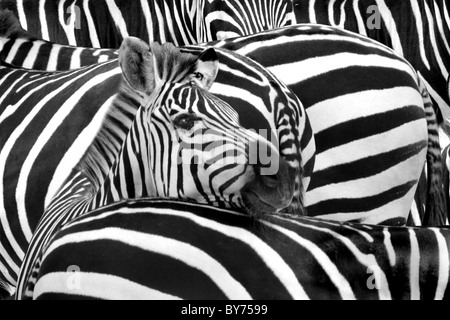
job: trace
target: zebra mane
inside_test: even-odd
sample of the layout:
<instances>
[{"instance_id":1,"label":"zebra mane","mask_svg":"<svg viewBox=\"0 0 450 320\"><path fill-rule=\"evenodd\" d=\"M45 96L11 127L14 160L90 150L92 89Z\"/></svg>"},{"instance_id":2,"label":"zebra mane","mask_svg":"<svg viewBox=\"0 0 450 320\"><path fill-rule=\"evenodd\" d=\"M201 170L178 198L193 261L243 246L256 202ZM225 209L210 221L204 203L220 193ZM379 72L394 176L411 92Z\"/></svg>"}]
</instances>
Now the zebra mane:
<instances>
[{"instance_id":1,"label":"zebra mane","mask_svg":"<svg viewBox=\"0 0 450 320\"><path fill-rule=\"evenodd\" d=\"M10 286L7 282L0 279L0 300L3 299L8 298L5 296L2 295L7 293L8 297L14 294L14 290L11 285Z\"/></svg>"},{"instance_id":2,"label":"zebra mane","mask_svg":"<svg viewBox=\"0 0 450 320\"><path fill-rule=\"evenodd\" d=\"M150 43L151 52L153 55L156 62L158 77L165 82L173 82L184 79L187 76L195 71L197 64L198 57L190 53L187 53L182 51L171 43L165 43L162 45L156 42Z\"/></svg>"},{"instance_id":3,"label":"zebra mane","mask_svg":"<svg viewBox=\"0 0 450 320\"><path fill-rule=\"evenodd\" d=\"M93 185L95 192L99 189L113 164L122 147L124 141L134 119L137 110L143 102L143 97L140 97L138 93L131 88L126 81L122 81L118 92L114 98L98 132L92 143L74 170L82 173Z\"/></svg>"},{"instance_id":4,"label":"zebra mane","mask_svg":"<svg viewBox=\"0 0 450 320\"><path fill-rule=\"evenodd\" d=\"M19 21L12 11L6 9L0 11L0 37L19 37L24 38L35 39L35 37L31 34L22 28Z\"/></svg>"}]
</instances>

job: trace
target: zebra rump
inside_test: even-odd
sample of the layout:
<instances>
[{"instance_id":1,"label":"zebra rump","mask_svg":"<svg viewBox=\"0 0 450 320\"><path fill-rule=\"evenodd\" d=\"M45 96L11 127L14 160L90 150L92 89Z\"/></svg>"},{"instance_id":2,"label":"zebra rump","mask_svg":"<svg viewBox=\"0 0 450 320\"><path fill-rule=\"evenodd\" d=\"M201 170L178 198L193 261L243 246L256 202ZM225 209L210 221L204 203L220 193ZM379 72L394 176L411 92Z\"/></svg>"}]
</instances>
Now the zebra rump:
<instances>
[{"instance_id":1,"label":"zebra rump","mask_svg":"<svg viewBox=\"0 0 450 320\"><path fill-rule=\"evenodd\" d=\"M423 79L406 60L390 49L373 40L348 31L328 26L309 24L301 24L243 37L215 42L214 46L228 49L251 58L264 66L290 87L304 104L315 134L317 148L316 163L310 186L306 196L308 214L334 220L351 220L372 224L394 224L397 218L382 220L378 218L403 211L412 203L411 179L407 177L407 166L401 166L403 173L394 173L407 158L411 160L418 155L414 149L427 146L428 186L425 198L426 210L421 210L422 202L413 206L414 211L420 210L421 216L415 219L415 223L430 226L443 225L449 213L445 205L442 181L442 167L438 127L434 105ZM416 126L417 117L425 116L427 123L428 138L419 143L420 138L406 146L408 140L418 133L418 128L407 134L399 133L409 125ZM377 193L365 192L378 185L383 186L392 185L392 189L379 188ZM396 147L389 152L388 142L397 140ZM373 151L378 146L385 146L376 156ZM401 92L407 88L413 89L410 93ZM380 174L385 175L384 179L378 181ZM416 182L420 179L416 171L415 175ZM410 100L418 92L417 99ZM386 133L390 138L382 138ZM380 139L377 144L372 139ZM374 213L378 209L383 212Z\"/></svg>"},{"instance_id":2,"label":"zebra rump","mask_svg":"<svg viewBox=\"0 0 450 320\"><path fill-rule=\"evenodd\" d=\"M438 120L443 130L449 135L450 131L446 122L450 121L450 98L446 91L446 84L450 70L450 8L447 0L411 0L407 1L363 0L351 1L343 0L293 0L297 23L314 23L335 26L367 36L393 49L408 60L423 78L434 102L439 107Z\"/></svg>"},{"instance_id":3,"label":"zebra rump","mask_svg":"<svg viewBox=\"0 0 450 320\"><path fill-rule=\"evenodd\" d=\"M38 274L37 283L29 282L26 290L35 299L234 299L242 300L253 299L440 299L448 300L450 296L449 280L450 270L449 254L450 230L434 228L387 227L331 222L288 216L268 216L256 220L242 213L205 206L164 200L138 199L102 208L71 221L57 232L41 254L33 270Z\"/></svg>"},{"instance_id":4,"label":"zebra rump","mask_svg":"<svg viewBox=\"0 0 450 320\"><path fill-rule=\"evenodd\" d=\"M39 37L56 43L99 48L119 48L123 40L129 36L138 37L148 42L156 41L160 43L171 42L178 46L206 42L232 36L240 36L289 25L294 23L293 5L291 0L249 0L245 1L233 0L224 1L220 0L144 0L140 1L118 0L76 0L72 1L60 0L1 0L0 9L11 9L18 18L23 28L33 32Z\"/></svg>"},{"instance_id":5,"label":"zebra rump","mask_svg":"<svg viewBox=\"0 0 450 320\"><path fill-rule=\"evenodd\" d=\"M117 58L118 54L118 50L103 49L83 48L61 45L42 40L38 38L34 35L22 29L18 20L12 12L7 10L0 10L0 59L3 65L19 66L27 69L53 71L63 71L71 69L76 69L85 66L100 63Z\"/></svg>"}]
</instances>

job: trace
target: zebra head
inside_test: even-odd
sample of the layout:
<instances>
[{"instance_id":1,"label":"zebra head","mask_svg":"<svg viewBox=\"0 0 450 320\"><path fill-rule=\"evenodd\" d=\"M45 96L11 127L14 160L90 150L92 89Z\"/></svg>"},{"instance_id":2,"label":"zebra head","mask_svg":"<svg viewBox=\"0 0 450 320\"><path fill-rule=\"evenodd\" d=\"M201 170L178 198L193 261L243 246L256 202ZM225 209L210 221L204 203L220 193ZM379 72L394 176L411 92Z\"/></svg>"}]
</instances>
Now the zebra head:
<instances>
[{"instance_id":1,"label":"zebra head","mask_svg":"<svg viewBox=\"0 0 450 320\"><path fill-rule=\"evenodd\" d=\"M182 53L170 44L161 45L154 43L149 46L136 39L127 39L120 50L119 61L125 78L131 87L139 93L144 101L138 111L128 137L132 152L128 152L128 163L133 164L129 170L138 170L139 174L133 172L133 177L141 176L144 184L150 180L153 184L152 196L168 198L176 198L219 206L245 209L252 215L275 213L289 206L294 196L296 169L292 168L280 155L276 147L263 137L241 126L236 111L229 105L208 91L215 79L219 69L217 54L213 48L207 49L198 57Z\"/></svg>"}]
</instances>

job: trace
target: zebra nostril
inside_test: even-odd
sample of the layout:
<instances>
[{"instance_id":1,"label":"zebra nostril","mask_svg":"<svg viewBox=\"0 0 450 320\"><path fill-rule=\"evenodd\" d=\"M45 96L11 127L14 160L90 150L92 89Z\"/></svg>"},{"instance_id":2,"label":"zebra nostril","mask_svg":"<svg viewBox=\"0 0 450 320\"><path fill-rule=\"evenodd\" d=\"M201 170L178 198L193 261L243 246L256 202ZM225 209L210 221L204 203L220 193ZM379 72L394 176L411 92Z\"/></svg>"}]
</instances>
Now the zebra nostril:
<instances>
[{"instance_id":1,"label":"zebra nostril","mask_svg":"<svg viewBox=\"0 0 450 320\"><path fill-rule=\"evenodd\" d=\"M272 188L276 188L279 184L279 180L277 176L278 175L262 175L261 178L265 186Z\"/></svg>"}]
</instances>

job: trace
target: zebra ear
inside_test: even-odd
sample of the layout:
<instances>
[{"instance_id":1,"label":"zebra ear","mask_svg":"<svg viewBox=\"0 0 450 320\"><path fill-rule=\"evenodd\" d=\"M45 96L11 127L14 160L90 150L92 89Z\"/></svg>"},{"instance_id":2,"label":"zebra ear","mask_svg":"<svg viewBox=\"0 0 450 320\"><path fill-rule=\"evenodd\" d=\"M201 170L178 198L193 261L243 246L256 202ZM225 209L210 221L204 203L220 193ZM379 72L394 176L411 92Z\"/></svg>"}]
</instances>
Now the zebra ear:
<instances>
[{"instance_id":1,"label":"zebra ear","mask_svg":"<svg viewBox=\"0 0 450 320\"><path fill-rule=\"evenodd\" d=\"M210 89L216 78L219 70L219 62L218 57L216 52L213 48L209 48L202 52L199 57L197 63L194 81L201 87L206 90Z\"/></svg>"},{"instance_id":2,"label":"zebra ear","mask_svg":"<svg viewBox=\"0 0 450 320\"><path fill-rule=\"evenodd\" d=\"M145 94L150 95L153 91L155 87L154 60L148 44L137 38L133 37L129 37L124 39L119 50L119 63L121 67L123 75L133 89Z\"/></svg>"}]
</instances>

